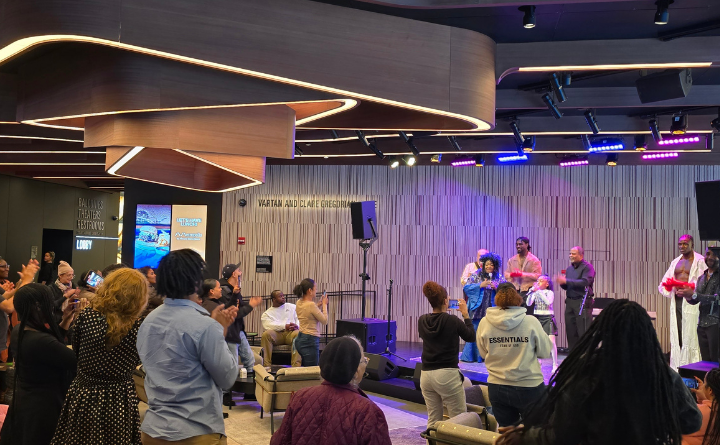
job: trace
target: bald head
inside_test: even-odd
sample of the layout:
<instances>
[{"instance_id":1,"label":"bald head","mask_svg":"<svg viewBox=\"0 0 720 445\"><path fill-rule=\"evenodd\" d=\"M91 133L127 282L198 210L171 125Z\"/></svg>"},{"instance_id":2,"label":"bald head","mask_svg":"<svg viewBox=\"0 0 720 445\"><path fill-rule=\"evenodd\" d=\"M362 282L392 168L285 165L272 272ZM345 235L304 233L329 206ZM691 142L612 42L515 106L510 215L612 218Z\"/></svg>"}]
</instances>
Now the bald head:
<instances>
[{"instance_id":1,"label":"bald head","mask_svg":"<svg viewBox=\"0 0 720 445\"><path fill-rule=\"evenodd\" d=\"M569 257L572 264L577 263L583 260L584 258L584 249L580 246L575 246L570 249L570 252Z\"/></svg>"},{"instance_id":2,"label":"bald head","mask_svg":"<svg viewBox=\"0 0 720 445\"><path fill-rule=\"evenodd\" d=\"M477 262L479 262L481 257L490 252L486 249L479 249L477 253Z\"/></svg>"}]
</instances>

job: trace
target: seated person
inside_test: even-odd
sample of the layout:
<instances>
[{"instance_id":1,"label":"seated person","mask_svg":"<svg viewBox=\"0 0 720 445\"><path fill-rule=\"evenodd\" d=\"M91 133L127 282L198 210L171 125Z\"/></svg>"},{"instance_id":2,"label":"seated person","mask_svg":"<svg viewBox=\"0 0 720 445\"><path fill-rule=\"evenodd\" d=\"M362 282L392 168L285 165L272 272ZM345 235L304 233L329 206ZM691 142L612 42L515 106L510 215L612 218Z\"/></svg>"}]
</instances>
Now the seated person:
<instances>
[{"instance_id":1,"label":"seated person","mask_svg":"<svg viewBox=\"0 0 720 445\"><path fill-rule=\"evenodd\" d=\"M698 409L702 412L703 420L701 429L694 433L682 436L682 445L715 445L720 444L720 421L718 418L718 400L715 395L720 393L720 368L715 368L707 372L704 380L695 377L699 384L697 390L690 390L695 393L698 404Z\"/></svg>"},{"instance_id":2,"label":"seated person","mask_svg":"<svg viewBox=\"0 0 720 445\"><path fill-rule=\"evenodd\" d=\"M292 345L293 341L299 334L299 323L295 305L290 303L285 303L285 296L281 290L274 290L271 294L271 300L272 306L264 312L261 318L262 326L264 330L261 340L261 345L264 351L264 356L263 361L266 368L272 366L272 358L273 346L282 345ZM300 355L293 351L291 362L293 366L300 366Z\"/></svg>"},{"instance_id":3,"label":"seated person","mask_svg":"<svg viewBox=\"0 0 720 445\"><path fill-rule=\"evenodd\" d=\"M293 397L286 411L280 429L272 436L271 445L302 443L318 445L344 444L349 445L391 445L387 422L382 411L358 386L364 375L367 363L362 347L356 338L347 336L334 339L328 343L320 356L319 363L321 375L324 380L320 385L299 390Z\"/></svg>"}]
</instances>

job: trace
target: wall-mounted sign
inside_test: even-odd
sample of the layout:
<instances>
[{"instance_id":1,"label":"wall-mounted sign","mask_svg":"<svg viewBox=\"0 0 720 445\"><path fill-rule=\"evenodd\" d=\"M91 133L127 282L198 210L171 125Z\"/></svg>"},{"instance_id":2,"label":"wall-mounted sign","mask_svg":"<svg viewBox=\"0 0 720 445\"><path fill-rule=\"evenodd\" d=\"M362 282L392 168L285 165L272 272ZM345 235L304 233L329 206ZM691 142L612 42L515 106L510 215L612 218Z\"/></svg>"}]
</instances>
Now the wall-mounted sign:
<instances>
[{"instance_id":1,"label":"wall-mounted sign","mask_svg":"<svg viewBox=\"0 0 720 445\"><path fill-rule=\"evenodd\" d=\"M32 259L36 259L37 257L38 250L38 246L31 246L31 254L30 258Z\"/></svg>"},{"instance_id":2,"label":"wall-mounted sign","mask_svg":"<svg viewBox=\"0 0 720 445\"><path fill-rule=\"evenodd\" d=\"M170 250L177 250L187 248L195 250L205 259L207 218L207 205L172 205L172 212L171 239Z\"/></svg>"},{"instance_id":3,"label":"wall-mounted sign","mask_svg":"<svg viewBox=\"0 0 720 445\"><path fill-rule=\"evenodd\" d=\"M76 228L76 233L83 235L92 235L101 236L105 235L104 220L104 210L105 204L102 199L91 199L79 198L78 202Z\"/></svg>"},{"instance_id":4,"label":"wall-mounted sign","mask_svg":"<svg viewBox=\"0 0 720 445\"><path fill-rule=\"evenodd\" d=\"M272 256L256 256L256 273L272 273Z\"/></svg>"},{"instance_id":5,"label":"wall-mounted sign","mask_svg":"<svg viewBox=\"0 0 720 445\"><path fill-rule=\"evenodd\" d=\"M333 208L342 209L349 208L351 203L355 202L355 200L338 200L316 199L289 199L274 198L270 199L258 199L257 202L258 207L263 208L307 208L316 209Z\"/></svg>"},{"instance_id":6,"label":"wall-mounted sign","mask_svg":"<svg viewBox=\"0 0 720 445\"><path fill-rule=\"evenodd\" d=\"M244 245L246 244L246 240L245 237L238 237L238 245Z\"/></svg>"},{"instance_id":7,"label":"wall-mounted sign","mask_svg":"<svg viewBox=\"0 0 720 445\"><path fill-rule=\"evenodd\" d=\"M76 250L91 250L92 246L92 240L88 239L76 239Z\"/></svg>"}]
</instances>

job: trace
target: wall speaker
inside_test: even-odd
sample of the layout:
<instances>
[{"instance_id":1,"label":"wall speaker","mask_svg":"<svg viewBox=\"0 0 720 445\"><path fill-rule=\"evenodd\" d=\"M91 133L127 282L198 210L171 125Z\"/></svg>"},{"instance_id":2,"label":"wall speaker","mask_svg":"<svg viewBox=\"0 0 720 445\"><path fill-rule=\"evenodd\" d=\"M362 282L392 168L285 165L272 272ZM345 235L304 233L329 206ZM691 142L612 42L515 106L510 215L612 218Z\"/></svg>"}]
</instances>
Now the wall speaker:
<instances>
[{"instance_id":1,"label":"wall speaker","mask_svg":"<svg viewBox=\"0 0 720 445\"><path fill-rule=\"evenodd\" d=\"M399 375L400 369L385 356L374 354L365 354L369 361L366 370L369 379L379 381L395 378Z\"/></svg>"},{"instance_id":2,"label":"wall speaker","mask_svg":"<svg viewBox=\"0 0 720 445\"><path fill-rule=\"evenodd\" d=\"M375 209L375 201L364 201L362 202L354 202L350 204L352 225L353 239L371 239L375 237L368 221L368 218L372 220L377 231L377 221Z\"/></svg>"},{"instance_id":3,"label":"wall speaker","mask_svg":"<svg viewBox=\"0 0 720 445\"><path fill-rule=\"evenodd\" d=\"M686 97L692 85L692 80L691 69L674 69L652 74L642 77L636 81L636 87L642 104L666 100L683 98Z\"/></svg>"}]
</instances>

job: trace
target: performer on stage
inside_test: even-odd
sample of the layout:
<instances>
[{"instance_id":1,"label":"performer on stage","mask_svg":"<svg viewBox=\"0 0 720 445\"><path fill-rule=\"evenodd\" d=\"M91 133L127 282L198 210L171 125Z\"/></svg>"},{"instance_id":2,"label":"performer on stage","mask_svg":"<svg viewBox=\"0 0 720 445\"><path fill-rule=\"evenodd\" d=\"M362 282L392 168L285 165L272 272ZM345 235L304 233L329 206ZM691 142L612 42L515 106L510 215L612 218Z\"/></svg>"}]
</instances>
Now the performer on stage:
<instances>
[{"instance_id":1,"label":"performer on stage","mask_svg":"<svg viewBox=\"0 0 720 445\"><path fill-rule=\"evenodd\" d=\"M533 284L542 274L542 268L540 260L530 252L530 240L526 237L522 236L516 239L516 246L517 254L512 257L508 260L505 276L506 280L513 284L523 298L523 306L526 306L527 297L528 291ZM532 309L527 313L532 314Z\"/></svg>"},{"instance_id":2,"label":"performer on stage","mask_svg":"<svg viewBox=\"0 0 720 445\"><path fill-rule=\"evenodd\" d=\"M501 257L494 253L486 253L480 257L479 262L482 267L469 276L463 289L467 303L467 307L476 332L481 319L485 316L487 308L495 306L494 300L497 290L497 286L505 280L500 272ZM466 342L460 360L464 362L482 362L476 342Z\"/></svg>"},{"instance_id":3,"label":"performer on stage","mask_svg":"<svg viewBox=\"0 0 720 445\"><path fill-rule=\"evenodd\" d=\"M480 268L480 258L484 255L488 253L488 250L484 249L480 249L477 253L477 258L475 262L469 263L465 266L464 270L461 276L461 284L464 286L466 283L468 278Z\"/></svg>"},{"instance_id":4,"label":"performer on stage","mask_svg":"<svg viewBox=\"0 0 720 445\"><path fill-rule=\"evenodd\" d=\"M699 312L699 306L688 304L685 298L691 298L698 279L707 268L702 255L694 251L694 241L691 235L686 234L681 236L678 241L678 245L681 255L672 261L658 288L660 293L670 300L670 339L671 343L670 366L676 370L679 366L700 361L701 359L698 342L697 331Z\"/></svg>"},{"instance_id":5,"label":"performer on stage","mask_svg":"<svg viewBox=\"0 0 720 445\"><path fill-rule=\"evenodd\" d=\"M705 256L705 262L708 268L699 278L693 295L685 300L692 305L700 304L697 332L702 361L718 362L720 355L720 330L719 325L720 317L720 274L717 273L720 265L718 258L711 249L707 249Z\"/></svg>"},{"instance_id":6,"label":"performer on stage","mask_svg":"<svg viewBox=\"0 0 720 445\"><path fill-rule=\"evenodd\" d=\"M584 249L578 246L571 248L569 256L572 265L567 270L565 275L557 275L554 280L562 289L566 290L565 313L566 333L569 351L573 350L575 346L591 324L594 292L593 287L595 276L594 267L588 262L584 260ZM581 305L583 310L580 316Z\"/></svg>"},{"instance_id":7,"label":"performer on stage","mask_svg":"<svg viewBox=\"0 0 720 445\"><path fill-rule=\"evenodd\" d=\"M550 278L546 275L541 275L529 290L528 295L527 304L534 307L534 315L540 322L544 331L548 335L552 345L551 353L552 355L552 374L554 374L558 367L556 337L558 333L554 315L554 310L553 306L554 298L554 294Z\"/></svg>"}]
</instances>

